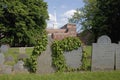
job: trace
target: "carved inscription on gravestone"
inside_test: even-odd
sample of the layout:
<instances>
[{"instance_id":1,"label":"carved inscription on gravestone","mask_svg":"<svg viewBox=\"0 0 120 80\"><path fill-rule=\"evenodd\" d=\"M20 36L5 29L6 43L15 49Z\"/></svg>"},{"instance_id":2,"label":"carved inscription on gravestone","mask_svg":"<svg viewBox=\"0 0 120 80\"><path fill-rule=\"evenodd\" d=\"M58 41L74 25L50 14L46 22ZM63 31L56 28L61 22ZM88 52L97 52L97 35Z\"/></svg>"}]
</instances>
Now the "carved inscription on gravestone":
<instances>
[{"instance_id":1,"label":"carved inscription on gravestone","mask_svg":"<svg viewBox=\"0 0 120 80\"><path fill-rule=\"evenodd\" d=\"M115 48L116 44L111 44L111 41L109 37L104 35L105 36L103 36L99 38L98 39L97 43L93 43L92 58L92 64L91 69L92 71L103 70L114 70L114 60Z\"/></svg>"},{"instance_id":2,"label":"carved inscription on gravestone","mask_svg":"<svg viewBox=\"0 0 120 80\"><path fill-rule=\"evenodd\" d=\"M80 67L82 64L81 60L82 58L82 48L81 47L76 50L71 51L67 52L64 52L64 56L66 61L67 66L74 69L80 68Z\"/></svg>"},{"instance_id":3,"label":"carved inscription on gravestone","mask_svg":"<svg viewBox=\"0 0 120 80\"><path fill-rule=\"evenodd\" d=\"M116 48L116 70L120 70L120 41Z\"/></svg>"}]
</instances>

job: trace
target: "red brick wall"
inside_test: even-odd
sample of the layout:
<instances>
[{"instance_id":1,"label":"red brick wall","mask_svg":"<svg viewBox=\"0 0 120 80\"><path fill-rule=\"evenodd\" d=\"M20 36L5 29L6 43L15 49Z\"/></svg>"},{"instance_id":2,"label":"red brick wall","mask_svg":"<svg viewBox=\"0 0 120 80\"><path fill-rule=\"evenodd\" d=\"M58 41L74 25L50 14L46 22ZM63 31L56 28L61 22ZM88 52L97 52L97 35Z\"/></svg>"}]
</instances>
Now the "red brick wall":
<instances>
[{"instance_id":1,"label":"red brick wall","mask_svg":"<svg viewBox=\"0 0 120 80\"><path fill-rule=\"evenodd\" d=\"M68 24L64 25L61 29L47 29L47 33L50 34L52 34L52 38L55 40L61 40L65 38L70 36L71 37L77 36L76 29L76 25L74 24Z\"/></svg>"},{"instance_id":2,"label":"red brick wall","mask_svg":"<svg viewBox=\"0 0 120 80\"><path fill-rule=\"evenodd\" d=\"M51 33L65 33L66 31L66 29L48 29L46 30L48 34Z\"/></svg>"}]
</instances>

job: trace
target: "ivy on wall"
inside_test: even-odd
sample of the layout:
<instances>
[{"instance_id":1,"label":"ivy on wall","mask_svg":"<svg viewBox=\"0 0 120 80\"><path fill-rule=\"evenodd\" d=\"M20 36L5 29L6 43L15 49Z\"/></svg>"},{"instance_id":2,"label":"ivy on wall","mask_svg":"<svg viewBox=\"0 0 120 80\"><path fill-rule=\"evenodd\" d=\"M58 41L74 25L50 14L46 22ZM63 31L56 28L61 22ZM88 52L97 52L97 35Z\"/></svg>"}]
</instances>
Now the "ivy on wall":
<instances>
[{"instance_id":1,"label":"ivy on wall","mask_svg":"<svg viewBox=\"0 0 120 80\"><path fill-rule=\"evenodd\" d=\"M66 64L65 60L64 55L63 56L64 51L71 51L79 48L80 46L81 48L81 42L79 38L75 37L69 37L67 38L66 38L60 41L54 41L51 47L52 51L52 63L58 71L65 71L69 69L67 65ZM25 63L25 67L26 66L28 67L30 72L36 72L37 68L37 59L40 54L44 51L46 50L47 42L48 42L47 39L47 35L43 35L42 37L37 40L37 43L33 50L32 55L31 54L30 58L26 59ZM87 68L86 61L87 61L87 57L85 51L83 51L82 62L82 66L80 67L84 70L88 69Z\"/></svg>"},{"instance_id":2,"label":"ivy on wall","mask_svg":"<svg viewBox=\"0 0 120 80\"><path fill-rule=\"evenodd\" d=\"M63 71L67 70L68 67L67 67L63 53L65 51L71 51L79 48L80 46L81 48L81 42L79 38L75 37L68 37L60 41L54 41L52 45L52 64L56 67L58 71Z\"/></svg>"}]
</instances>

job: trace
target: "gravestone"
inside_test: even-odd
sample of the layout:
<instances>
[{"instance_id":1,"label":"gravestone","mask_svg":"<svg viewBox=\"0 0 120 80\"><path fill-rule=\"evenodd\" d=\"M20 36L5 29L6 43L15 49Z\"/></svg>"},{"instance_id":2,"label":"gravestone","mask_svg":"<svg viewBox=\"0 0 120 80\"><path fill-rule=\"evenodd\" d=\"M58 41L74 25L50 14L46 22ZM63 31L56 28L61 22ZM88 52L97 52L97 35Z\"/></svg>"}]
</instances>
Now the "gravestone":
<instances>
[{"instance_id":1,"label":"gravestone","mask_svg":"<svg viewBox=\"0 0 120 80\"><path fill-rule=\"evenodd\" d=\"M13 62L14 60L13 56L9 56L5 57L5 62Z\"/></svg>"},{"instance_id":2,"label":"gravestone","mask_svg":"<svg viewBox=\"0 0 120 80\"><path fill-rule=\"evenodd\" d=\"M1 45L0 50L0 52L4 53L8 51L9 46L7 45Z\"/></svg>"},{"instance_id":3,"label":"gravestone","mask_svg":"<svg viewBox=\"0 0 120 80\"><path fill-rule=\"evenodd\" d=\"M28 58L28 55L26 54L19 54L18 56L18 60L22 60Z\"/></svg>"},{"instance_id":4,"label":"gravestone","mask_svg":"<svg viewBox=\"0 0 120 80\"><path fill-rule=\"evenodd\" d=\"M24 62L21 60L17 62L13 67L13 71L16 73L27 72L27 69L24 68Z\"/></svg>"},{"instance_id":5,"label":"gravestone","mask_svg":"<svg viewBox=\"0 0 120 80\"><path fill-rule=\"evenodd\" d=\"M4 64L5 59L3 58L5 58L3 53L0 53L0 66Z\"/></svg>"},{"instance_id":6,"label":"gravestone","mask_svg":"<svg viewBox=\"0 0 120 80\"><path fill-rule=\"evenodd\" d=\"M120 70L120 41L116 48L116 70Z\"/></svg>"},{"instance_id":7,"label":"gravestone","mask_svg":"<svg viewBox=\"0 0 120 80\"><path fill-rule=\"evenodd\" d=\"M75 69L80 68L80 67L82 64L81 60L82 58L82 48L81 47L76 50L64 52L64 54L63 54L65 58L66 63L69 68L71 68Z\"/></svg>"},{"instance_id":8,"label":"gravestone","mask_svg":"<svg viewBox=\"0 0 120 80\"><path fill-rule=\"evenodd\" d=\"M92 48L93 46L92 53L92 61L91 70L94 71L98 71L101 70L99 71L104 70L102 71L107 70L114 70L114 61L115 57L114 59L115 52L116 44L111 43L111 41L109 37L105 35L100 37L99 37L97 41L97 43L93 43L93 44Z\"/></svg>"},{"instance_id":9,"label":"gravestone","mask_svg":"<svg viewBox=\"0 0 120 80\"><path fill-rule=\"evenodd\" d=\"M11 74L12 72L12 66L6 65L2 65L1 67L0 74Z\"/></svg>"},{"instance_id":10,"label":"gravestone","mask_svg":"<svg viewBox=\"0 0 120 80\"><path fill-rule=\"evenodd\" d=\"M51 54L52 56L51 45L53 40L52 39L50 35L48 35L48 44L46 49L47 50L42 53L41 54L38 58L37 61L38 65L37 63L37 69L36 73L43 74L49 74L55 72L55 70L52 65L52 59Z\"/></svg>"},{"instance_id":11,"label":"gravestone","mask_svg":"<svg viewBox=\"0 0 120 80\"><path fill-rule=\"evenodd\" d=\"M19 53L22 54L26 53L26 48L24 47L20 47L19 49Z\"/></svg>"}]
</instances>

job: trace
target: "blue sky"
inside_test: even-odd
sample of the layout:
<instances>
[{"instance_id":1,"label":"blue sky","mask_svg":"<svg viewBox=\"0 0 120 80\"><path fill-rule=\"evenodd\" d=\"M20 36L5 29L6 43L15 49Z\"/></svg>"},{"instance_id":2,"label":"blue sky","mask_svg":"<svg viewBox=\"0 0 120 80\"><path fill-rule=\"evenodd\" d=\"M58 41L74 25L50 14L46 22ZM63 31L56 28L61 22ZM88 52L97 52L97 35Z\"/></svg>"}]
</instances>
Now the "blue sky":
<instances>
[{"instance_id":1,"label":"blue sky","mask_svg":"<svg viewBox=\"0 0 120 80\"><path fill-rule=\"evenodd\" d=\"M57 21L58 25L57 23L58 27L62 27L64 25L68 22L67 19L68 18L72 17L71 16L72 14L73 16L73 14L77 8L80 8L84 6L83 0L43 0L48 3L48 5L49 19L51 20L47 21L48 26L47 24L48 29L49 28L52 28L53 27L54 13L54 7L56 9Z\"/></svg>"}]
</instances>

